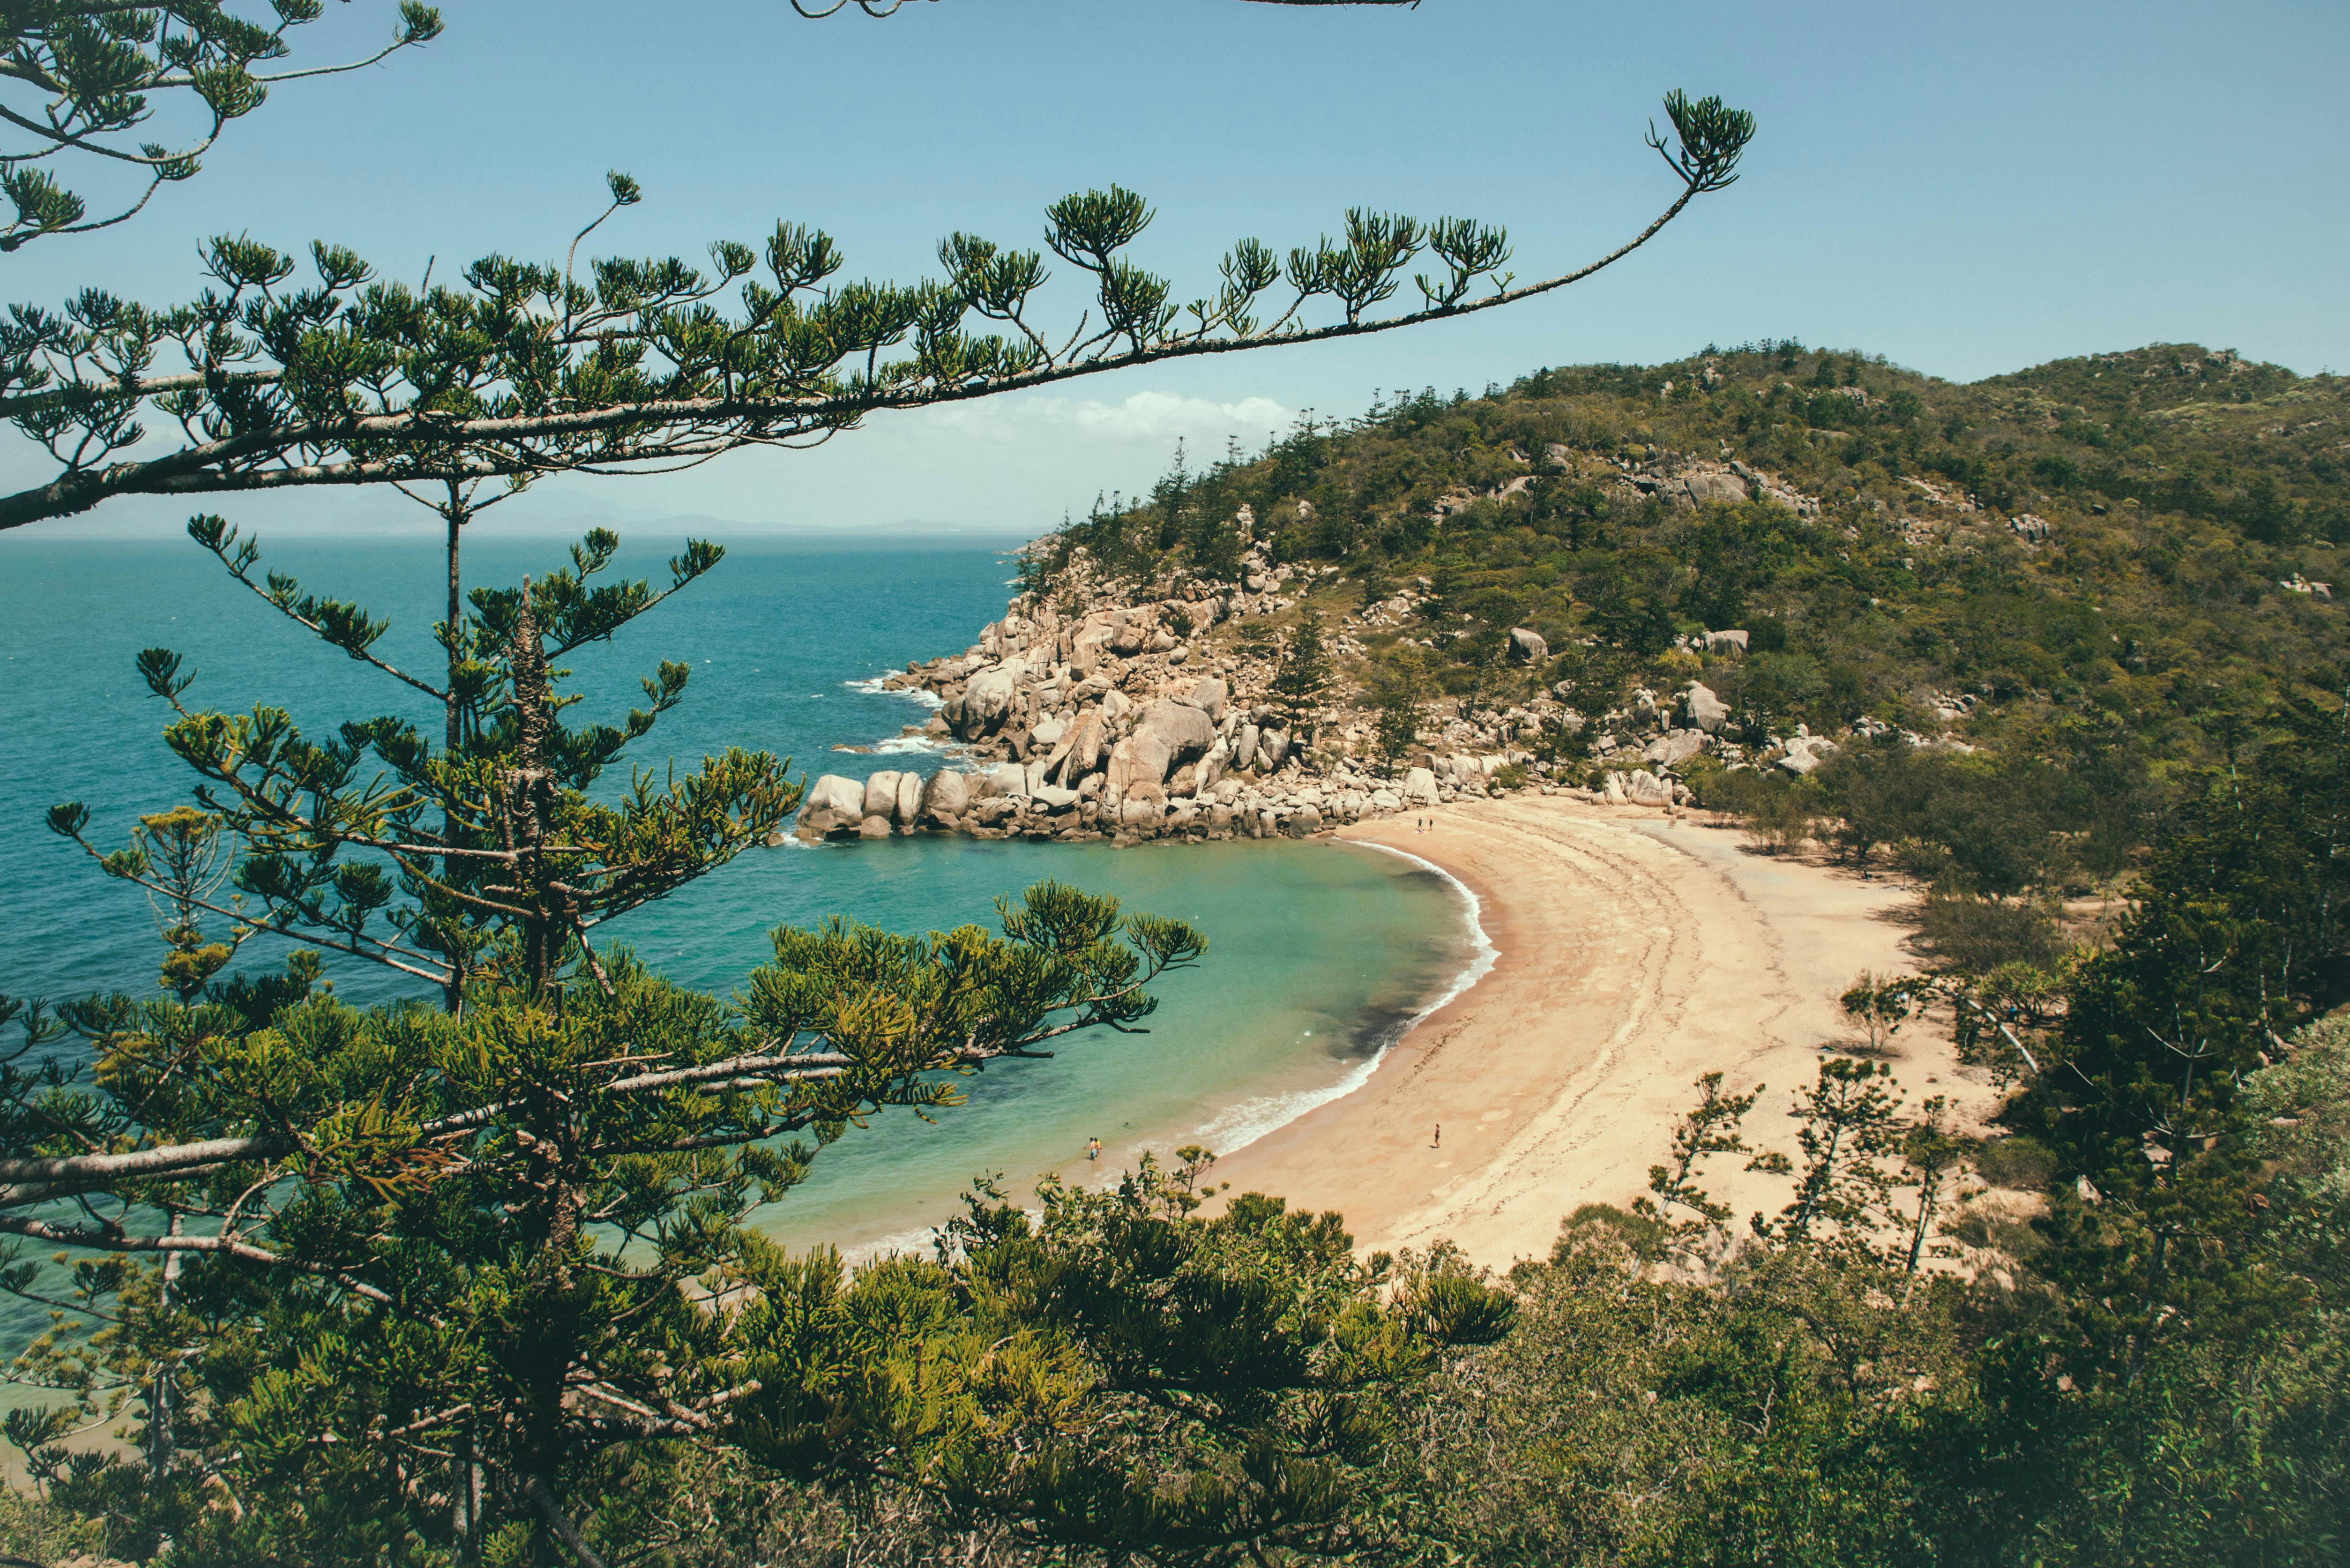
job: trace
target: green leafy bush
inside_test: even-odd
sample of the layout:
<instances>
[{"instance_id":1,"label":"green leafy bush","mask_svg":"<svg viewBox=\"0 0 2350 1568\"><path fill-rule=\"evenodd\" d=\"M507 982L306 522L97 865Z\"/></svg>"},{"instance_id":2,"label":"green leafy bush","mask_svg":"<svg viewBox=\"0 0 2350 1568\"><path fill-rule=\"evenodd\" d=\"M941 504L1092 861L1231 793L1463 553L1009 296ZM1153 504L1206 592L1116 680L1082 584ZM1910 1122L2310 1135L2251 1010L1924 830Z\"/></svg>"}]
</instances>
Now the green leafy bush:
<instances>
[{"instance_id":1,"label":"green leafy bush","mask_svg":"<svg viewBox=\"0 0 2350 1568\"><path fill-rule=\"evenodd\" d=\"M2054 922L2044 909L2033 904L1952 895L1929 896L1923 907L1921 934L1945 967L1965 974L1984 975L2010 964L2045 967L2063 952L2064 944Z\"/></svg>"},{"instance_id":2,"label":"green leafy bush","mask_svg":"<svg viewBox=\"0 0 2350 1568\"><path fill-rule=\"evenodd\" d=\"M2046 1186L2056 1169L2056 1158L2045 1146L2025 1135L2013 1135L1991 1139L1982 1145L1976 1157L1976 1168L1984 1179L1995 1185L2027 1190L2039 1190Z\"/></svg>"}]
</instances>

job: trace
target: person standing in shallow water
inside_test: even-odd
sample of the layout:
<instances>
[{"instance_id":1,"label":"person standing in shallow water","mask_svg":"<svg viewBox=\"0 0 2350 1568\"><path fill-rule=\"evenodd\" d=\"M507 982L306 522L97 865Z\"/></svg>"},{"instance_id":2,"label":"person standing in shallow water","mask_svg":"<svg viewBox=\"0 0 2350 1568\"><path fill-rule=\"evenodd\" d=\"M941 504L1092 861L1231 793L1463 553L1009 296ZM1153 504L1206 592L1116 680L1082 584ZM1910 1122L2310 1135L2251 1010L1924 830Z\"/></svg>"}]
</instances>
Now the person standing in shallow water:
<instances>
[{"instance_id":1,"label":"person standing in shallow water","mask_svg":"<svg viewBox=\"0 0 2350 1568\"><path fill-rule=\"evenodd\" d=\"M1089 1161L1098 1160L1102 1146L1099 1139L1097 1136L1089 1140L1087 1150L1087 1158Z\"/></svg>"}]
</instances>

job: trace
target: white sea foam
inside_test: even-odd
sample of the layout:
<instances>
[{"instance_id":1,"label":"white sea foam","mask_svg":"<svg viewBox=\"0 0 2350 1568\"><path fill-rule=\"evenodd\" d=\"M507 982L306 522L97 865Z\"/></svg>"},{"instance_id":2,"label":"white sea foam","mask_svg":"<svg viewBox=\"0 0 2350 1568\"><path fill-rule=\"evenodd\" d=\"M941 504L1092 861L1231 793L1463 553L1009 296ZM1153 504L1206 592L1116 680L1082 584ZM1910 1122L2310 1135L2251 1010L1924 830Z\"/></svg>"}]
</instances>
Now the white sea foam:
<instances>
[{"instance_id":1,"label":"white sea foam","mask_svg":"<svg viewBox=\"0 0 2350 1568\"><path fill-rule=\"evenodd\" d=\"M843 1262L853 1269L893 1255L910 1254L928 1257L931 1252L933 1241L940 1228L939 1224L926 1224L870 1241L842 1246L840 1251Z\"/></svg>"},{"instance_id":2,"label":"white sea foam","mask_svg":"<svg viewBox=\"0 0 2350 1568\"><path fill-rule=\"evenodd\" d=\"M856 1269L895 1255L912 1255L927 1259L935 1255L935 1243L947 1222L942 1220L907 1229L870 1241L845 1245L839 1248L843 1263ZM1022 1211L1033 1227L1041 1225L1045 1214L1041 1208L1023 1207Z\"/></svg>"},{"instance_id":3,"label":"white sea foam","mask_svg":"<svg viewBox=\"0 0 2350 1568\"><path fill-rule=\"evenodd\" d=\"M922 687L889 687L884 685L886 675L844 681L843 685L847 689L867 694L901 697L934 711L943 706L943 700L936 692Z\"/></svg>"},{"instance_id":4,"label":"white sea foam","mask_svg":"<svg viewBox=\"0 0 2350 1568\"><path fill-rule=\"evenodd\" d=\"M1222 1156L1246 1147L1321 1106L1353 1093L1368 1082L1388 1047L1383 1045L1378 1052L1357 1062L1337 1081L1324 1086L1281 1095L1257 1096L1232 1106L1197 1130L1195 1140Z\"/></svg>"},{"instance_id":5,"label":"white sea foam","mask_svg":"<svg viewBox=\"0 0 2350 1568\"><path fill-rule=\"evenodd\" d=\"M1249 1145L1322 1106L1349 1095L1367 1085L1386 1054L1432 1014L1465 992L1492 971L1500 955L1482 925L1482 903L1474 890L1439 865L1391 846L1367 843L1365 846L1394 854L1442 878L1465 905L1471 944L1470 960L1448 986L1407 1020L1369 1054L1353 1064L1332 1084L1281 1095L1258 1096L1229 1107L1197 1131L1196 1138L1222 1157Z\"/></svg>"},{"instance_id":6,"label":"white sea foam","mask_svg":"<svg viewBox=\"0 0 2350 1568\"><path fill-rule=\"evenodd\" d=\"M914 753L946 754L951 748L951 742L937 740L924 735L901 735L879 742L870 749L878 754L902 754Z\"/></svg>"},{"instance_id":7,"label":"white sea foam","mask_svg":"<svg viewBox=\"0 0 2350 1568\"><path fill-rule=\"evenodd\" d=\"M1482 923L1482 902L1473 889L1440 866L1396 846L1359 840L1367 847L1399 856L1438 876L1451 887L1466 906L1472 949L1471 961L1456 978L1452 985L1416 1013L1398 1038L1467 991L1493 969L1500 950L1492 943Z\"/></svg>"}]
</instances>

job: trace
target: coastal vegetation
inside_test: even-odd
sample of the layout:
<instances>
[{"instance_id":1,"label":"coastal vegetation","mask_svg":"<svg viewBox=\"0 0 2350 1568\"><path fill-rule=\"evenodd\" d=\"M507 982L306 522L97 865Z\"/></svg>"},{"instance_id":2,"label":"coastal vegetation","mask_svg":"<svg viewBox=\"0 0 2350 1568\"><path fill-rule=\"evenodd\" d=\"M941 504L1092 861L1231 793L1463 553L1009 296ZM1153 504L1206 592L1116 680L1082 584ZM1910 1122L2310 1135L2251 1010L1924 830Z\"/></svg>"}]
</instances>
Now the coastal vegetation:
<instances>
[{"instance_id":1,"label":"coastal vegetation","mask_svg":"<svg viewBox=\"0 0 2350 1568\"><path fill-rule=\"evenodd\" d=\"M1519 777L1448 775L1462 799L1532 784L1570 793L1648 761L1672 798L1724 810L1764 853L1811 854L1920 886L1925 975L1859 977L1844 1005L1867 1036L1804 1094L1794 1204L1741 1228L1692 1172L1727 1154L1774 1169L1738 1128L1752 1102L1710 1082L1649 1200L1571 1215L1551 1262L1512 1272L1518 1325L1423 1397L1387 1503L1398 1557L1494 1562L2278 1563L2323 1560L2345 1525L2341 1318L2339 1145L2303 1132L2342 1116L2342 853L2350 733L2333 581L2345 520L2341 385L2194 348L2161 346L1952 387L1854 356L1773 344L1663 367L1546 370L1480 399L1421 394L1195 473L1180 460L1147 500L1104 504L1032 548L1023 607L1074 628L1186 607L1188 658L1160 671L1139 651L1114 685L1211 669L1243 714L1266 720L1295 645L1340 643L1313 701L1286 715L1292 756L1243 763L1253 793L1432 761L1439 748L1507 749ZM1872 1064L1911 1016L1930 1009L2007 1094L1986 1139L1959 1139ZM1011 720L973 738L1024 750Z\"/></svg>"},{"instance_id":2,"label":"coastal vegetation","mask_svg":"<svg viewBox=\"0 0 2350 1568\"><path fill-rule=\"evenodd\" d=\"M843 284L833 242L795 224L712 264L481 260L456 287L389 285L338 246L296 260L243 236L214 241L202 299L152 310L90 292L0 334L0 408L55 470L0 505L0 526L78 514L116 495L421 483L447 527L441 669L394 667L377 615L264 568L257 545L208 514L189 533L241 585L432 721L362 714L307 733L279 707L216 712L168 649L139 661L197 790L109 848L70 801L49 826L155 902L161 946L148 995L0 1001L0 1288L55 1314L10 1370L43 1395L0 1417L31 1488L0 1493L0 1549L22 1558L229 1564L1161 1563L2282 1564L2338 1559L2350 1532L2345 875L2350 726L2334 606L2350 493L2340 384L2176 345L2061 363L1965 388L1776 340L1662 366L1548 369L1479 396L1405 395L1096 509L1029 553L1020 620L931 670L971 743L1021 765L985 831L1303 832L1420 773L1397 804L1538 789L1726 811L1761 848L1918 883L1929 973L1860 976L1844 1001L1866 1046L1825 1052L1776 1138L1749 1127L1764 1095L1706 1075L1639 1199L1565 1214L1551 1256L1494 1277L1450 1249L1364 1254L1337 1216L1219 1188L1210 1150L1141 1164L1111 1190L976 1189L928 1258L785 1254L754 1220L884 1107L948 1113L959 1077L1090 1031L1089 1049L1132 1049L1160 984L1207 957L1198 931L1049 881L1000 904L996 926L903 936L843 921L774 932L774 956L723 1000L677 987L595 931L778 834L806 803L782 761L733 751L684 773L615 772L686 693L688 666L659 664L624 721L572 728L567 657L694 586L721 552L689 543L662 585L609 580L609 534L512 586L465 582L462 533L530 479L826 436L877 413L1191 355L1386 329L1505 304L1589 274L1513 285L1498 229L1364 212L1286 259L1243 241L1191 316L1126 254L1150 209L1117 186L1055 204L1045 246L1082 277L1095 337L1032 326L1043 256L955 234L929 285ZM64 78L56 150L131 130L150 93L192 90L218 131L260 104L262 62L315 5L256 31L213 7L31 6L12 21L21 71ZM1988 1137L1962 1137L1883 1057L1928 1009L2005 1091ZM1752 119L1676 92L1656 147L1681 189L1631 249L1735 172ZM1055 649L1117 622L1116 680L975 685L1042 635ZM8 247L87 225L81 199L12 154ZM1063 702L1118 778L1047 799L1025 774L1067 738ZM361 1010L327 985L320 951L405 973L428 995ZM1783 1207L1742 1219L1712 1193L1728 1166L1786 1178ZM1202 704L1151 722L1126 719L1124 692L1179 681ZM139 151L146 188L195 172L191 151ZM1378 317L1418 255L1422 308ZM642 193L623 175L577 244ZM395 48L439 31L407 6Z\"/></svg>"},{"instance_id":3,"label":"coastal vegetation","mask_svg":"<svg viewBox=\"0 0 2350 1568\"><path fill-rule=\"evenodd\" d=\"M2231 637L2303 636L2310 663L2250 718L2196 708L2115 761L2112 742L2054 750L2126 677L1986 694L1929 733L1814 714L1841 740L1808 771L1708 760L1690 778L1747 812L1762 843L1924 883L1929 974L1861 976L1845 1003L1871 1044L1825 1055L1783 1140L1749 1130L1761 1095L1708 1078L1639 1201L1566 1215L1551 1259L1492 1277L1451 1251L1363 1256L1338 1217L1214 1189L1208 1150L1095 1193L1049 1183L1030 1203L983 1185L931 1256L863 1265L777 1251L748 1221L881 1106L951 1108L953 1076L1088 1027L1136 1028L1158 981L1204 956L1197 933L1051 885L1003 904L999 927L909 939L846 925L787 931L731 1002L690 993L585 939L598 919L759 843L799 802L774 759L736 755L671 786L594 787L679 694L665 669L624 725L567 731L564 650L617 631L717 565L714 551L681 556L665 587L605 581L613 543L598 534L526 585L471 591L442 685L379 664L380 679L455 711L453 749L385 720L309 741L281 715L207 713L167 653L142 660L176 750L211 791L96 858L163 905L156 1001L8 1002L6 1226L63 1261L22 1254L2 1284L57 1314L16 1369L53 1394L5 1423L39 1490L0 1520L16 1551L197 1562L878 1562L2289 1563L2323 1558L2345 1528L2341 1124L2350 1113L2340 909L2350 747L2324 670L2322 603L2199 603ZM1588 693L1683 670L1730 691L1731 655L1610 645L1571 584L1555 659L1512 664L1506 632L1534 617L1453 609L1502 583L1428 557L1430 594L1382 648L1347 572L1309 578L1252 543L1247 557L1306 590L1186 633L1240 637L1302 738L1338 702L1370 703L1373 752L1541 700L1629 729ZM1883 1059L1894 1031L1932 1007L2009 1091L1988 1137L1960 1137ZM376 619L279 576L221 523L200 519L194 540L333 655L375 661ZM445 1005L352 1010L319 986L315 958L255 975L230 960L272 934L417 969ZM1708 1188L1725 1160L1788 1179L1783 1209L1742 1220ZM1820 564L1797 558L1754 597L1806 647ZM1477 786L1503 792L1606 761L1595 743ZM1700 504L1633 526L1705 536ZM131 1434L113 1449L68 1438L93 1420ZM1950 549L2015 547L1954 525ZM1153 570L1189 570L1180 539Z\"/></svg>"},{"instance_id":4,"label":"coastal vegetation","mask_svg":"<svg viewBox=\"0 0 2350 1568\"><path fill-rule=\"evenodd\" d=\"M1305 419L1258 458L1171 469L1149 496L1098 506L1056 535L1043 570L1047 576L1078 549L1112 576L1234 582L1240 509L1275 565L1336 566L1345 576L1313 597L1326 619L1411 588L1420 625L1366 633L1370 661L1410 640L1454 700L1492 679L1510 628L1542 633L1554 658L1514 680L1518 695L1565 681L1575 703L1597 714L1643 683L1663 691L1701 674L1746 726L1846 730L1857 721L2045 753L2041 737L2129 727L2150 763L2211 758L2279 701L2330 690L2339 661L2329 589L2350 538L2349 394L2338 377L2308 378L2187 345L2067 360L1960 387L1850 353L1772 341L1651 368L1604 366L1544 370L1484 393L1394 395L1353 421ZM1688 647L1693 633L1735 627L1750 633L1744 649Z\"/></svg>"},{"instance_id":5,"label":"coastal vegetation","mask_svg":"<svg viewBox=\"0 0 2350 1568\"><path fill-rule=\"evenodd\" d=\"M387 709L309 734L280 707L210 711L178 654L151 648L138 667L196 788L108 849L72 801L48 825L156 906L159 995L0 1000L0 1231L16 1239L0 1286L52 1314L11 1373L52 1397L12 1406L1 1425L39 1494L0 1517L18 1550L189 1563L678 1562L789 1514L778 1497L914 1500L930 1528L985 1527L1035 1551L1196 1559L1339 1550L1404 1388L1510 1324L1508 1294L1451 1259L1358 1259L1339 1221L1252 1197L1199 1217L1203 1152L1105 1194L1047 1189L1040 1217L984 1189L929 1262L784 1256L749 1223L831 1143L891 1106L934 1115L957 1104L954 1077L1075 1033L1137 1033L1159 979L1204 955L1196 931L1050 882L1000 905L998 926L904 938L841 921L774 933L775 955L725 1001L681 990L594 937L600 922L711 871L775 830L802 794L776 758L732 751L684 774L603 778L685 693L687 665L660 664L624 722L569 727L567 653L615 633L718 565L721 551L690 541L663 587L604 580L617 541L591 532L555 570L494 588L466 581L462 537L487 509L547 473L670 463L832 434L879 410L966 399L1174 358L1387 330L1511 304L1588 276L1734 179L1752 117L1675 92L1649 140L1679 188L1654 223L1592 265L1519 284L1499 228L1365 211L1286 257L1246 239L1186 321L1170 284L1129 259L1150 207L1118 186L1055 202L1045 242L1088 296L1076 332L1048 327L1044 254L951 235L936 282L846 283L830 237L785 223L763 249L723 243L710 265L577 257L586 238L643 193L622 173L561 265L485 256L453 284L389 284L347 247L313 244L308 263L239 234L205 245L206 293L154 308L88 289L61 307L21 306L0 338L0 409L53 475L0 504L1 526L78 514L112 497L397 483L446 524L442 669L403 670L380 654L381 618L261 567L258 545L211 514L188 533L268 607L386 681ZM8 154L9 244L130 219L146 196L97 222L41 161L63 151L129 161L152 192L263 100L286 32L321 8L284 3L265 26L209 4L142 10L63 4L11 16L12 76L54 96L31 152ZM325 983L321 950L411 976L437 997L356 1010ZM179 91L210 118L189 147L112 147ZM406 6L393 48L437 36L437 15ZM1419 307L1381 316L1418 258Z\"/></svg>"},{"instance_id":6,"label":"coastal vegetation","mask_svg":"<svg viewBox=\"0 0 2350 1568\"><path fill-rule=\"evenodd\" d=\"M2154 841L2215 774L2322 728L2344 693L2343 627L2331 592L2350 529L2350 400L2338 377L2308 378L2194 347L2153 346L1954 386L1852 354L1773 341L1664 366L1548 369L1483 394L1398 396L1342 424L1305 419L1256 458L1174 465L1147 497L1102 503L1031 550L1028 601L1080 616L1097 605L1211 604L1231 613L1182 667L1219 672L1243 711L1274 706L1273 647L1304 636L1331 649L1318 703L1295 741L1307 770L1326 775L1436 765L1429 785L1453 788L1444 753L1482 753L1560 786L1608 785L1732 812L1765 848L1819 843L1856 867L1887 866L1933 888L1927 923L1939 947L1973 971L2054 961L2082 901L2131 887Z\"/></svg>"}]
</instances>

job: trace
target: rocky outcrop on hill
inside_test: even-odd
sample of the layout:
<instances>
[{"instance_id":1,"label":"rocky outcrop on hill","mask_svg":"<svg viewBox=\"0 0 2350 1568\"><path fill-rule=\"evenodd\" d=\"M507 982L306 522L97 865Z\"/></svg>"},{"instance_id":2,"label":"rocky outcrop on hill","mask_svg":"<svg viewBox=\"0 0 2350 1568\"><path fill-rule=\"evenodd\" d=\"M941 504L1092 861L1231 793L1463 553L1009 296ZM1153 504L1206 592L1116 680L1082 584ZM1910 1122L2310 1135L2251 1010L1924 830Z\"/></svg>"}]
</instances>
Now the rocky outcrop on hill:
<instances>
[{"instance_id":1,"label":"rocky outcrop on hill","mask_svg":"<svg viewBox=\"0 0 2350 1568\"><path fill-rule=\"evenodd\" d=\"M1717 462L1687 459L1651 448L1648 457L1615 459L1617 475L1614 482L1627 499L1654 498L1674 508L1691 508L1709 503L1742 503L1751 499L1772 501L1806 517L1818 514L1818 498L1803 493L1772 474L1733 459Z\"/></svg>"},{"instance_id":2,"label":"rocky outcrop on hill","mask_svg":"<svg viewBox=\"0 0 2350 1568\"><path fill-rule=\"evenodd\" d=\"M1306 706L1275 697L1276 640L1249 623L1292 609L1332 569L1275 563L1261 543L1249 549L1232 583L1161 585L1152 593L1098 578L1080 556L1045 595L1024 594L962 654L914 663L883 680L884 688L928 693L939 705L925 732L957 760L930 777L885 770L860 783L829 774L815 782L795 831L808 841L949 830L984 838L1301 836L1368 815L1422 809L1511 788L1583 791L1599 801L1664 808L1690 798L1680 775L1700 757L1721 765L1809 773L1836 749L1827 737L1761 734L1700 680L1671 692L1636 690L1620 708L1589 718L1567 705L1567 684L1496 712L1444 700L1431 703L1415 746L1393 771L1371 762L1378 730L1367 696L1341 682ZM1421 578L1382 600L1348 608L1326 597L1326 648L1341 659L1363 653L1362 638L1388 631L1431 647L1443 633L1420 615L1430 585ZM1546 670L1553 655L1543 634L1523 626L1509 630L1504 658L1519 669ZM1749 633L1731 628L1690 635L1683 646L1708 658L1743 658Z\"/></svg>"},{"instance_id":3,"label":"rocky outcrop on hill","mask_svg":"<svg viewBox=\"0 0 2350 1568\"><path fill-rule=\"evenodd\" d=\"M1352 754L1365 727L1346 703L1303 711L1272 699L1273 663L1212 634L1222 626L1289 609L1316 574L1273 562L1261 548L1248 555L1237 583L1149 600L1084 578L1061 584L1052 600L1023 596L962 654L911 665L884 680L884 688L927 691L940 702L927 732L959 754L958 763L928 777L881 772L861 784L830 774L815 781L795 831L804 839L838 839L938 830L1030 838L1305 836L1347 821L1492 792L1495 774L1534 759L1490 726L1447 726L1399 783ZM1419 596L1408 588L1380 608L1394 621L1409 616ZM1330 640L1340 650L1356 647L1341 629Z\"/></svg>"}]
</instances>

